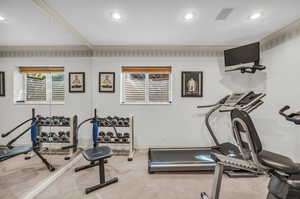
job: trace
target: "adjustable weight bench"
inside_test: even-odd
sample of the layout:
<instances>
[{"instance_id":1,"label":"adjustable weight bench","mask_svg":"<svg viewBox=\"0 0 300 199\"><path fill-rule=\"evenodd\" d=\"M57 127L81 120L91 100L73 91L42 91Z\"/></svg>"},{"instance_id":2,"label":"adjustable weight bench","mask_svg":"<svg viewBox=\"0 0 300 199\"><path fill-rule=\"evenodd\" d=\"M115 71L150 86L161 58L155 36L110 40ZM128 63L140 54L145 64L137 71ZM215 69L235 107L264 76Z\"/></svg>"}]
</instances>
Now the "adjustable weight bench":
<instances>
[{"instance_id":1,"label":"adjustable weight bench","mask_svg":"<svg viewBox=\"0 0 300 199\"><path fill-rule=\"evenodd\" d=\"M95 165L97 161L99 165L99 170L100 184L95 185L91 187L89 187L85 189L85 193L87 194L91 192L119 181L118 180L117 176L107 181L105 179L105 169L104 165L105 163L105 159L110 158L113 154L111 148L107 146L101 146L97 147L94 147L86 150L82 152L82 154L87 161L94 162Z\"/></svg>"},{"instance_id":2,"label":"adjustable weight bench","mask_svg":"<svg viewBox=\"0 0 300 199\"><path fill-rule=\"evenodd\" d=\"M94 112L94 117L85 120L78 125L77 129L79 132L79 128L84 124L88 122L92 123L93 145L93 147L86 150L82 151L82 154L86 160L90 162L90 163L91 164L82 166L75 168L75 172L90 168L97 166L99 166L99 172L100 184L95 185L91 187L86 188L85 191L86 194L111 184L118 182L118 178L116 177L113 178L107 181L105 179L105 170L104 163L105 165L107 159L111 157L113 153L110 147L106 146L98 146L99 139L98 141L100 122L100 118L97 117L97 113L96 108ZM112 125L116 133L117 135L117 132L114 126L115 125Z\"/></svg>"}]
</instances>

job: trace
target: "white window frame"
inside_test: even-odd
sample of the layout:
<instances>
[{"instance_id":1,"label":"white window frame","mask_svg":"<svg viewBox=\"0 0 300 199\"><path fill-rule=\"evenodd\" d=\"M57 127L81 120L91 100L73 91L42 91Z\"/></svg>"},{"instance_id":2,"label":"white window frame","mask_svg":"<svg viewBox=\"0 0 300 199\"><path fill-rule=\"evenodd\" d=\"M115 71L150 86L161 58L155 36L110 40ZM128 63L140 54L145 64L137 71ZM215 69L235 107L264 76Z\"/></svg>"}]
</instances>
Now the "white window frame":
<instances>
[{"instance_id":1,"label":"white window frame","mask_svg":"<svg viewBox=\"0 0 300 199\"><path fill-rule=\"evenodd\" d=\"M65 104L66 92L65 72L59 72L64 74L64 101L52 101L52 73L56 73L54 72L41 72L45 74L46 74L46 101L27 101L27 74L25 73L21 73L22 77L23 89L23 94L24 102L17 102L14 95L14 104L19 104L24 105L28 104L29 105L63 105Z\"/></svg>"},{"instance_id":2,"label":"white window frame","mask_svg":"<svg viewBox=\"0 0 300 199\"><path fill-rule=\"evenodd\" d=\"M122 72L121 70L120 85L120 104L123 105L164 105L168 105L173 103L172 90L172 72L131 72ZM124 83L125 77L124 77L126 73L139 74L145 74L145 102L124 102L123 98L124 94ZM149 99L149 74L169 74L169 102L150 102Z\"/></svg>"}]
</instances>

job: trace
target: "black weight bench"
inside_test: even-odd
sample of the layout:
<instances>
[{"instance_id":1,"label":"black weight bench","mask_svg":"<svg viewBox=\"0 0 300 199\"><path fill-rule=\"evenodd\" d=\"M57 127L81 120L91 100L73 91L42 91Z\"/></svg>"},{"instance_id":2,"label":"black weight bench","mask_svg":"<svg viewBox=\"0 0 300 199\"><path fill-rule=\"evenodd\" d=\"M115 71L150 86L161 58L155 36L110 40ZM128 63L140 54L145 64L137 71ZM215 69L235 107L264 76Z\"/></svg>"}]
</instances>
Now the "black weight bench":
<instances>
[{"instance_id":1,"label":"black weight bench","mask_svg":"<svg viewBox=\"0 0 300 199\"><path fill-rule=\"evenodd\" d=\"M87 194L91 192L111 184L118 182L118 178L116 177L113 178L107 181L105 179L105 169L104 167L105 159L110 158L113 154L113 153L110 147L106 146L100 146L98 147L94 147L86 150L82 152L82 154L86 160L91 162L95 165L98 161L99 169L100 184L95 185L91 187L89 187L85 189L85 193Z\"/></svg>"}]
</instances>

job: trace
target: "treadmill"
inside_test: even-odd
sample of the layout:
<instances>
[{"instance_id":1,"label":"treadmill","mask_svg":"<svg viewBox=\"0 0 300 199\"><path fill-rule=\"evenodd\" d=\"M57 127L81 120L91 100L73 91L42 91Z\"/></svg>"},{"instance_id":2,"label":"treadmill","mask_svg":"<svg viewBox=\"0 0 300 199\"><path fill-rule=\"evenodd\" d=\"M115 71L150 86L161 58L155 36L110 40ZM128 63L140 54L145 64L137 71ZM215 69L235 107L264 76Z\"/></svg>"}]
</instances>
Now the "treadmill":
<instances>
[{"instance_id":1,"label":"treadmill","mask_svg":"<svg viewBox=\"0 0 300 199\"><path fill-rule=\"evenodd\" d=\"M150 148L148 152L148 172L151 174L157 172L170 172L203 171L213 171L216 165L215 161L211 155L212 152L219 153L227 156L236 158L241 157L239 149L233 144L228 142L220 144L213 131L210 125L209 120L213 113L218 112L229 112L235 108L238 108L248 112L248 114L263 104L262 98L265 97L265 93L259 93L257 94L252 91L247 93L234 93L225 97L215 104L211 105L199 106L196 108L211 108L207 113L205 117L205 122L208 130L216 146L208 147L200 147L178 148ZM236 175L230 171L234 171L238 169L229 168L225 168L225 170L228 171L228 175L232 177L249 176L248 172L244 175L240 173Z\"/></svg>"}]
</instances>

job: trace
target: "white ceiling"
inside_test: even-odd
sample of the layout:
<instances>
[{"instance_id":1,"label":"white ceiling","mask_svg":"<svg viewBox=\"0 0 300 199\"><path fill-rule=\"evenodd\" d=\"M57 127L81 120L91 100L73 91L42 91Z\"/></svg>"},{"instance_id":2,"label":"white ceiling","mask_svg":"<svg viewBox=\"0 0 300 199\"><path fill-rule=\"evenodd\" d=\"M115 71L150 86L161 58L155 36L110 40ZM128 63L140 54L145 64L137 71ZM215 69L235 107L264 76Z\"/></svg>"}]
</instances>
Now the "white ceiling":
<instances>
[{"instance_id":1,"label":"white ceiling","mask_svg":"<svg viewBox=\"0 0 300 199\"><path fill-rule=\"evenodd\" d=\"M240 0L44 0L47 4L59 12L65 19L69 23L75 27L88 41L94 45L233 45L258 40L299 18L300 18L300 0ZM81 40L56 21L30 0L0 0L0 16L4 16L7 20L4 24L0 22L0 45L75 45L84 44ZM235 8L230 16L224 21L216 21L215 19L218 14L224 8ZM186 23L181 19L186 11L193 11L196 15L196 20L191 23ZM114 10L118 10L124 18L119 22L113 22L110 17L110 13ZM260 19L253 21L249 20L249 16L255 11L262 11L263 15Z\"/></svg>"}]
</instances>

